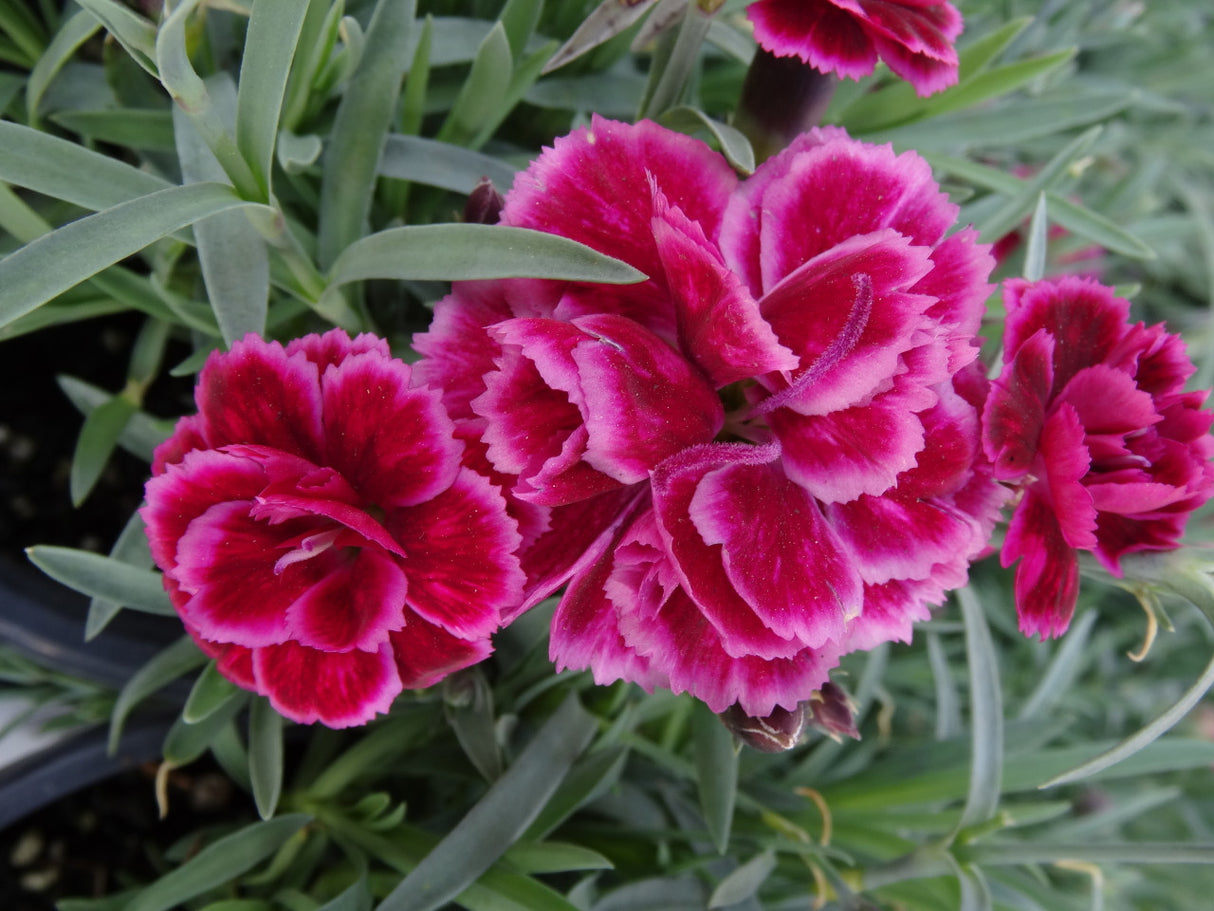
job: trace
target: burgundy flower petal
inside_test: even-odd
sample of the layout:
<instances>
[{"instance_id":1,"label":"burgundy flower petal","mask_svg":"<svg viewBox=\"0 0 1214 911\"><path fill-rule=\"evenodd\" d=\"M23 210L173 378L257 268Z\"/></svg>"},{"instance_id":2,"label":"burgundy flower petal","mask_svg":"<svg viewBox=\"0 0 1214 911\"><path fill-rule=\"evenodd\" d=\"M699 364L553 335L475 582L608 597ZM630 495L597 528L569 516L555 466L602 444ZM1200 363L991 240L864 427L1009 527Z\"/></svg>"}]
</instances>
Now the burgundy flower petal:
<instances>
[{"instance_id":1,"label":"burgundy flower petal","mask_svg":"<svg viewBox=\"0 0 1214 911\"><path fill-rule=\"evenodd\" d=\"M326 465L333 465L370 502L382 508L413 505L431 498L451 484L459 465L462 446L454 437L454 425L441 405L439 391L410 387L411 369L404 363L373 352L351 356L339 364L328 367L322 377Z\"/></svg>"},{"instance_id":2,"label":"burgundy flower petal","mask_svg":"<svg viewBox=\"0 0 1214 911\"><path fill-rule=\"evenodd\" d=\"M1090 456L1084 442L1084 430L1078 415L1070 405L1063 404L1046 421L1042 431L1040 446L1041 459L1045 467L1044 483L1062 536L1073 547L1090 548L1095 546L1096 511L1091 495L1081 482L1091 466Z\"/></svg>"},{"instance_id":3,"label":"burgundy flower petal","mask_svg":"<svg viewBox=\"0 0 1214 911\"><path fill-rule=\"evenodd\" d=\"M186 454L195 450L201 450L209 448L207 441L203 435L205 431L205 422L200 414L183 416L179 419L171 436L154 449L151 467L154 475L160 475L168 466L182 461Z\"/></svg>"},{"instance_id":4,"label":"burgundy flower petal","mask_svg":"<svg viewBox=\"0 0 1214 911\"><path fill-rule=\"evenodd\" d=\"M388 641L389 633L403 628L407 582L405 574L394 558L368 548L362 548L345 557L316 583L304 592L288 609L288 622L294 639L302 645L319 650L341 652L357 649L373 653Z\"/></svg>"},{"instance_id":5,"label":"burgundy flower petal","mask_svg":"<svg viewBox=\"0 0 1214 911\"><path fill-rule=\"evenodd\" d=\"M327 652L289 642L254 650L253 665L258 691L265 694L279 713L297 722L307 724L319 721L332 729L364 724L380 713L386 713L402 687L389 646L383 645L376 651Z\"/></svg>"},{"instance_id":6,"label":"burgundy flower petal","mask_svg":"<svg viewBox=\"0 0 1214 911\"><path fill-rule=\"evenodd\" d=\"M736 381L775 371L792 371L800 363L799 358L781 344L768 324L760 317L758 306L735 273L726 266L716 248L707 241L700 226L689 219L655 190L653 231L675 306L681 348L718 388Z\"/></svg>"},{"instance_id":7,"label":"burgundy flower petal","mask_svg":"<svg viewBox=\"0 0 1214 911\"><path fill-rule=\"evenodd\" d=\"M931 604L939 604L944 598L945 587L930 578L918 580L892 580L880 585L866 585L864 591L864 610L849 626L842 647L844 653L860 650L870 650L883 642L911 642L914 624L931 618Z\"/></svg>"},{"instance_id":8,"label":"burgundy flower petal","mask_svg":"<svg viewBox=\"0 0 1214 911\"><path fill-rule=\"evenodd\" d=\"M996 477L1006 480L1020 479L1032 468L1054 379L1053 360L1056 341L1043 329L1036 332L1020 346L1000 377L994 381L983 412L983 446L988 457L995 466Z\"/></svg>"},{"instance_id":9,"label":"burgundy flower petal","mask_svg":"<svg viewBox=\"0 0 1214 911\"><path fill-rule=\"evenodd\" d=\"M444 492L424 503L390 512L386 521L394 537L403 544L406 555L402 561L408 581L407 603L416 614L462 640L489 636L499 625L501 613L521 600L524 579L516 554L521 541L515 523L506 516L503 494L486 479L467 469L461 469L454 483Z\"/></svg>"},{"instance_id":10,"label":"burgundy flower petal","mask_svg":"<svg viewBox=\"0 0 1214 911\"><path fill-rule=\"evenodd\" d=\"M202 637L187 623L184 627L200 650L216 661L216 666L223 676L245 689L258 692L253 671L253 650L240 646L210 641Z\"/></svg>"},{"instance_id":11,"label":"burgundy flower petal","mask_svg":"<svg viewBox=\"0 0 1214 911\"><path fill-rule=\"evenodd\" d=\"M1065 539L1049 504L1030 489L1015 511L1009 525L1001 557L1004 567L1020 560L1015 573L1014 589L1020 628L1027 636L1056 637L1066 631L1073 613L1078 592L1078 564L1074 551Z\"/></svg>"},{"instance_id":12,"label":"burgundy flower petal","mask_svg":"<svg viewBox=\"0 0 1214 911\"><path fill-rule=\"evenodd\" d=\"M420 689L434 685L450 674L486 659L494 650L488 637L469 640L454 636L442 627L430 623L420 616L411 616L405 629L390 635L391 645L396 671L404 687L410 689Z\"/></svg>"},{"instance_id":13,"label":"burgundy flower petal","mask_svg":"<svg viewBox=\"0 0 1214 911\"><path fill-rule=\"evenodd\" d=\"M229 353L215 352L209 358L200 375L195 397L204 425L203 435L211 447L234 443L254 443L272 447L319 464L322 437L319 372L302 352L290 356L276 343L266 343L253 334L233 344Z\"/></svg>"},{"instance_id":14,"label":"burgundy flower petal","mask_svg":"<svg viewBox=\"0 0 1214 911\"><path fill-rule=\"evenodd\" d=\"M934 298L935 302L926 313L942 327L950 354L947 367L951 375L976 359L978 352L976 338L985 309L985 303L994 288L987 279L994 267L995 261L988 246L978 243L978 232L971 228L966 228L947 237L931 253L931 270L909 290Z\"/></svg>"},{"instance_id":15,"label":"burgundy flower petal","mask_svg":"<svg viewBox=\"0 0 1214 911\"><path fill-rule=\"evenodd\" d=\"M877 63L877 53L871 39L861 24L862 20L850 12L824 0L758 0L747 5L747 15L754 25L756 41L765 49L780 57L794 56L824 72L834 72L844 78L858 79L871 73Z\"/></svg>"},{"instance_id":16,"label":"burgundy flower petal","mask_svg":"<svg viewBox=\"0 0 1214 911\"><path fill-rule=\"evenodd\" d=\"M287 345L285 350L288 357L298 352L302 352L308 360L317 365L318 373L322 377L327 367L338 364L353 356L366 353L373 353L388 359L391 355L387 341L370 333L363 333L353 338L341 329L333 329L323 334L313 334L291 340Z\"/></svg>"}]
</instances>

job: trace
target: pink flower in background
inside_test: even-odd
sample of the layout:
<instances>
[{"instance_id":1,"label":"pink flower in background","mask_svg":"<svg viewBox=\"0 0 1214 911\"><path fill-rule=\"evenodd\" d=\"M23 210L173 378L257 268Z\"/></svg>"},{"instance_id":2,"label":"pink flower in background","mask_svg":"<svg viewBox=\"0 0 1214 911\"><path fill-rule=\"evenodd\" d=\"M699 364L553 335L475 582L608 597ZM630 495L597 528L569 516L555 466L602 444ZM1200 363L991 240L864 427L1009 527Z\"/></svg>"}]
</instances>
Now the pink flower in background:
<instances>
[{"instance_id":1,"label":"pink flower in background","mask_svg":"<svg viewBox=\"0 0 1214 911\"><path fill-rule=\"evenodd\" d=\"M778 57L795 57L823 72L835 72L841 77L857 79L872 73L879 56L893 72L910 82L918 95L925 97L958 82L958 58L953 44L963 29L963 19L952 4L938 0L758 0L747 7L747 15L754 24L756 40L761 47Z\"/></svg>"},{"instance_id":2,"label":"pink flower in background","mask_svg":"<svg viewBox=\"0 0 1214 911\"><path fill-rule=\"evenodd\" d=\"M157 449L142 515L169 594L190 633L233 682L269 697L276 709L293 720L339 727L364 723L387 709L403 688L422 688L485 657L504 610L518 605L523 579L515 552L521 540L498 488L461 464L462 446L436 392L413 384L410 367L392 356L382 339L335 330L279 345L251 335L208 360L195 391L199 414L181 419L172 437Z\"/></svg>"},{"instance_id":3,"label":"pink flower in background","mask_svg":"<svg viewBox=\"0 0 1214 911\"><path fill-rule=\"evenodd\" d=\"M1022 632L1056 637L1068 628L1078 589L1077 550L1090 551L1113 575L1120 576L1119 560L1126 553L1177 548L1188 516L1214 493L1214 474L1209 463L1214 447L1209 431L1214 415L1201 409L1207 393L1183 391L1194 370L1180 338L1161 327L1128 323L1129 303L1093 280L1066 277L1032 283L1016 279L1005 283L1004 294L1008 312L1004 340L1005 367L991 390L983 416L983 443L999 479L1021 485L1024 491L1013 515L1001 555L1005 567L1018 561L1014 590Z\"/></svg>"},{"instance_id":4,"label":"pink flower in background","mask_svg":"<svg viewBox=\"0 0 1214 911\"><path fill-rule=\"evenodd\" d=\"M630 263L649 276L644 283L616 286L521 280L459 283L437 307L431 331L417 339L419 375L440 388L461 435L510 487L516 508L539 510L543 521L521 557L529 575L527 604L570 582L553 621L551 650L559 667L590 667L599 683L620 678L691 693L719 712L737 703L746 716L768 716L777 705L791 710L822 687L841 654L909 636L912 624L965 579L969 559L985 546L1003 495L980 451L978 412L986 390L973 340L989 285L990 257L969 229L950 234L956 215L921 158L854 141L837 129L813 131L741 183L722 157L697 141L646 122L628 126L598 118L542 154L507 196L501 223L560 233Z\"/></svg>"}]
</instances>

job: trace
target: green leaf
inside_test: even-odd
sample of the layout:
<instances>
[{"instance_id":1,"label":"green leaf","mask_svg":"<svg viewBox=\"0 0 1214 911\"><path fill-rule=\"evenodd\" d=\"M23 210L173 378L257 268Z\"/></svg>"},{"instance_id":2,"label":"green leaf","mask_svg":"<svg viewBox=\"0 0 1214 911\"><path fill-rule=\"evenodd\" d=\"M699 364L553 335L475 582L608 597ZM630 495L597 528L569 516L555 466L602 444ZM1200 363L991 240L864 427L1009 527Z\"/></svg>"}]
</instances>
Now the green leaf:
<instances>
[{"instance_id":1,"label":"green leaf","mask_svg":"<svg viewBox=\"0 0 1214 911\"><path fill-rule=\"evenodd\" d=\"M1193 707L1197 705L1214 684L1214 656L1198 679L1174 705L1153 721L1119 744L1084 763L1043 783L1041 787L1046 788L1074 782L1091 776L1133 755L1155 741L1179 722Z\"/></svg>"},{"instance_id":2,"label":"green leaf","mask_svg":"<svg viewBox=\"0 0 1214 911\"><path fill-rule=\"evenodd\" d=\"M930 631L926 637L928 657L934 680L936 700L936 714L935 735L937 740L948 740L960 735L962 729L960 705L957 690L939 634Z\"/></svg>"},{"instance_id":3,"label":"green leaf","mask_svg":"<svg viewBox=\"0 0 1214 911\"><path fill-rule=\"evenodd\" d=\"M655 55L654 65L648 85L652 87L643 102L638 117L655 117L678 104L693 73L699 65L701 47L712 20L710 16L701 13L694 4L688 4L676 38L668 56Z\"/></svg>"},{"instance_id":4,"label":"green leaf","mask_svg":"<svg viewBox=\"0 0 1214 911\"><path fill-rule=\"evenodd\" d=\"M582 870L614 869L614 864L599 852L574 844L546 841L542 842L517 842L504 854L504 859L525 874L548 874Z\"/></svg>"},{"instance_id":5,"label":"green leaf","mask_svg":"<svg viewBox=\"0 0 1214 911\"><path fill-rule=\"evenodd\" d=\"M503 121L515 108L538 79L542 67L555 46L555 42L550 42L529 56L525 57L516 63L511 74L505 95L500 105L483 120L477 133L468 143L471 148L479 148L489 141Z\"/></svg>"},{"instance_id":6,"label":"green leaf","mask_svg":"<svg viewBox=\"0 0 1214 911\"><path fill-rule=\"evenodd\" d=\"M329 902L317 909L317 911L371 911L372 903L372 898L367 888L365 875Z\"/></svg>"},{"instance_id":7,"label":"green leaf","mask_svg":"<svg viewBox=\"0 0 1214 911\"><path fill-rule=\"evenodd\" d=\"M471 68L449 113L437 135L437 139L457 145L467 145L471 139L479 133L483 122L496 116L504 108L513 70L513 65L509 43L502 23L497 22L478 49Z\"/></svg>"},{"instance_id":8,"label":"green leaf","mask_svg":"<svg viewBox=\"0 0 1214 911\"><path fill-rule=\"evenodd\" d=\"M517 60L522 57L528 41L534 33L543 5L543 0L508 0L498 19L504 27L512 57Z\"/></svg>"},{"instance_id":9,"label":"green leaf","mask_svg":"<svg viewBox=\"0 0 1214 911\"><path fill-rule=\"evenodd\" d=\"M28 557L38 568L57 581L89 596L104 598L135 610L161 615L172 616L175 612L163 587L160 574L120 562L109 557L82 550L50 545L38 545L27 549Z\"/></svg>"},{"instance_id":10,"label":"green leaf","mask_svg":"<svg viewBox=\"0 0 1214 911\"><path fill-rule=\"evenodd\" d=\"M1048 208L1046 195L1043 190L1038 195L1036 206L1029 226L1023 273L1023 277L1030 281L1039 281L1045 274L1047 251Z\"/></svg>"},{"instance_id":11,"label":"green leaf","mask_svg":"<svg viewBox=\"0 0 1214 911\"><path fill-rule=\"evenodd\" d=\"M112 755L117 749L126 718L138 704L173 680L202 665L207 659L189 636L184 636L162 650L132 675L117 696L111 712L108 748Z\"/></svg>"},{"instance_id":12,"label":"green leaf","mask_svg":"<svg viewBox=\"0 0 1214 911\"><path fill-rule=\"evenodd\" d=\"M693 709L692 728L699 798L707 826L719 853L724 854L728 847L737 792L738 743L716 715L698 701Z\"/></svg>"},{"instance_id":13,"label":"green leaf","mask_svg":"<svg viewBox=\"0 0 1214 911\"><path fill-rule=\"evenodd\" d=\"M527 831L526 837L533 840L542 839L568 818L580 807L591 802L617 783L626 763L629 753L627 746L617 744L597 748L576 763Z\"/></svg>"},{"instance_id":14,"label":"green leaf","mask_svg":"<svg viewBox=\"0 0 1214 911\"><path fill-rule=\"evenodd\" d=\"M961 588L957 592L965 624L965 635L970 688L971 732L971 764L968 793L958 828L962 829L985 822L994 817L1000 801L1003 764L1003 714L998 659L982 609L970 588Z\"/></svg>"},{"instance_id":15,"label":"green leaf","mask_svg":"<svg viewBox=\"0 0 1214 911\"><path fill-rule=\"evenodd\" d=\"M447 678L443 683L444 709L447 720L469 760L487 781L493 782L502 775L502 758L497 739L492 690L479 668L471 668Z\"/></svg>"},{"instance_id":16,"label":"green leaf","mask_svg":"<svg viewBox=\"0 0 1214 911\"><path fill-rule=\"evenodd\" d=\"M103 142L134 149L156 151L171 151L173 147L173 136L171 115L169 110L137 109L101 109L97 110L67 110L54 112L48 118L54 123L79 134L94 142Z\"/></svg>"},{"instance_id":17,"label":"green leaf","mask_svg":"<svg viewBox=\"0 0 1214 911\"><path fill-rule=\"evenodd\" d=\"M270 288L269 256L266 242L241 210L229 210L199 221L194 227L194 235L207 294L225 342L229 345L249 333L264 334ZM223 169L188 117L179 109L175 109L176 147L185 182L224 181ZM235 92L229 80L212 84L214 98L219 104L236 103Z\"/></svg>"},{"instance_id":18,"label":"green leaf","mask_svg":"<svg viewBox=\"0 0 1214 911\"><path fill-rule=\"evenodd\" d=\"M203 669L196 680L182 712L182 720L188 724L196 724L212 715L231 699L243 691L221 674L215 662L211 660Z\"/></svg>"},{"instance_id":19,"label":"green leaf","mask_svg":"<svg viewBox=\"0 0 1214 911\"><path fill-rule=\"evenodd\" d=\"M236 110L236 144L250 167L265 199L270 199L270 182L275 143L290 70L309 4L298 0L260 0L252 6L241 65Z\"/></svg>"},{"instance_id":20,"label":"green leaf","mask_svg":"<svg viewBox=\"0 0 1214 911\"><path fill-rule=\"evenodd\" d=\"M24 246L0 261L0 325L7 324L109 266L141 250L157 240L211 215L249 204L239 199L228 186L212 183L199 183L161 190L117 205L70 223Z\"/></svg>"},{"instance_id":21,"label":"green leaf","mask_svg":"<svg viewBox=\"0 0 1214 911\"><path fill-rule=\"evenodd\" d=\"M163 21L157 34L155 52L161 82L176 104L190 119L241 196L246 200L268 202L268 197L238 148L231 126L213 100L206 84L194 70L187 47L187 23L190 15L198 6L201 0L182 0Z\"/></svg>"},{"instance_id":22,"label":"green leaf","mask_svg":"<svg viewBox=\"0 0 1214 911\"><path fill-rule=\"evenodd\" d=\"M250 693L237 689L230 697L204 718L191 724L183 716L176 719L165 738L162 749L165 762L175 767L181 767L194 761L210 749L222 732L243 709L250 699Z\"/></svg>"},{"instance_id":23,"label":"green leaf","mask_svg":"<svg viewBox=\"0 0 1214 911\"><path fill-rule=\"evenodd\" d=\"M706 113L696 108L684 106L667 109L658 119L658 122L672 129L690 133L701 128L707 128L721 146L721 151L733 167L744 174L754 173L755 165L754 152L748 139L740 130L709 117Z\"/></svg>"},{"instance_id":24,"label":"green leaf","mask_svg":"<svg viewBox=\"0 0 1214 911\"><path fill-rule=\"evenodd\" d=\"M452 280L527 277L619 284L633 283L644 279L643 274L630 266L567 238L530 229L478 224L439 224L394 228L371 234L347 248L333 265L328 279L332 285L373 278L392 278L408 280Z\"/></svg>"},{"instance_id":25,"label":"green leaf","mask_svg":"<svg viewBox=\"0 0 1214 911\"><path fill-rule=\"evenodd\" d=\"M516 172L514 167L499 160L458 146L421 137L392 134L387 137L378 168L379 175L425 184L464 194L470 193L482 177L488 177L500 189L513 185Z\"/></svg>"},{"instance_id":26,"label":"green leaf","mask_svg":"<svg viewBox=\"0 0 1214 911\"><path fill-rule=\"evenodd\" d=\"M38 127L38 109L47 87L80 46L88 40L101 27L97 17L83 9L73 14L58 30L36 64L30 72L26 89L26 105L30 127Z\"/></svg>"},{"instance_id":27,"label":"green leaf","mask_svg":"<svg viewBox=\"0 0 1214 911\"><path fill-rule=\"evenodd\" d=\"M1102 132L1102 128L1096 125L1069 142L1057 153L1030 179L1021 183L1018 192L1005 202L978 226L982 239L986 242L993 243L1018 226L1038 202L1041 193L1051 188L1064 178L1072 164L1088 151Z\"/></svg>"},{"instance_id":28,"label":"green leaf","mask_svg":"<svg viewBox=\"0 0 1214 911\"><path fill-rule=\"evenodd\" d=\"M521 836L552 795L579 754L590 741L596 729L595 719L583 710L575 695L571 693L500 779L472 809L382 902L377 911L431 911L445 904L469 887Z\"/></svg>"},{"instance_id":29,"label":"green leaf","mask_svg":"<svg viewBox=\"0 0 1214 911\"><path fill-rule=\"evenodd\" d=\"M614 37L622 33L643 15L651 5L652 0L630 3L622 3L617 0L604 0L581 23L568 41L558 49L544 68L545 74L561 67Z\"/></svg>"},{"instance_id":30,"label":"green leaf","mask_svg":"<svg viewBox=\"0 0 1214 911\"><path fill-rule=\"evenodd\" d=\"M283 778L283 718L271 705L267 698L258 696L251 700L249 719L249 770L255 802L262 820L273 816L281 794Z\"/></svg>"},{"instance_id":31,"label":"green leaf","mask_svg":"<svg viewBox=\"0 0 1214 911\"><path fill-rule=\"evenodd\" d=\"M250 825L209 845L190 860L142 890L128 906L126 911L165 911L198 896L205 894L233 880L273 853L296 832L309 822L310 817L304 814L289 814Z\"/></svg>"},{"instance_id":32,"label":"green leaf","mask_svg":"<svg viewBox=\"0 0 1214 911\"><path fill-rule=\"evenodd\" d=\"M1064 859L1101 864L1111 863L1176 864L1214 864L1214 844L1194 842L1164 843L1094 843L1087 841L1079 843L1053 844L1042 842L1003 842L985 841L966 846L964 852L967 859L989 865L1018 865L1055 862Z\"/></svg>"},{"instance_id":33,"label":"green leaf","mask_svg":"<svg viewBox=\"0 0 1214 911\"><path fill-rule=\"evenodd\" d=\"M73 505L79 507L88 496L107 465L121 435L130 419L139 408L127 394L118 394L93 410L86 417L76 444L70 470L69 485Z\"/></svg>"},{"instance_id":34,"label":"green leaf","mask_svg":"<svg viewBox=\"0 0 1214 911\"><path fill-rule=\"evenodd\" d=\"M0 157L0 181L23 187L92 210L104 209L170 186L167 182L121 161L88 149L75 143L14 123L0 120L0 145L5 151Z\"/></svg>"},{"instance_id":35,"label":"green leaf","mask_svg":"<svg viewBox=\"0 0 1214 911\"><path fill-rule=\"evenodd\" d=\"M1049 204L1051 217L1058 224L1074 234L1101 246L1114 253L1137 259L1150 260L1156 257L1155 251L1147 244L1116 224L1105 216L1057 194L1049 193Z\"/></svg>"},{"instance_id":36,"label":"green leaf","mask_svg":"<svg viewBox=\"0 0 1214 911\"><path fill-rule=\"evenodd\" d=\"M738 867L720 881L710 897L708 907L712 909L724 907L746 901L754 897L776 867L776 859L774 851L768 849Z\"/></svg>"},{"instance_id":37,"label":"green leaf","mask_svg":"<svg viewBox=\"0 0 1214 911\"><path fill-rule=\"evenodd\" d=\"M317 258L322 269L327 269L347 247L366 232L377 168L386 136L395 113L401 82L410 57L404 51L415 15L416 0L379 0L369 23L362 57L339 105L325 153L319 215Z\"/></svg>"},{"instance_id":38,"label":"green leaf","mask_svg":"<svg viewBox=\"0 0 1214 911\"><path fill-rule=\"evenodd\" d=\"M155 49L157 30L153 23L116 0L77 0L78 4L94 16L126 51L136 63L154 78L159 78L155 61L156 53Z\"/></svg>"},{"instance_id":39,"label":"green leaf","mask_svg":"<svg viewBox=\"0 0 1214 911\"><path fill-rule=\"evenodd\" d=\"M123 430L118 441L123 448L145 461L151 461L154 449L169 436L171 425L153 418L142 411L137 411L130 419ZM110 398L110 394L102 389L70 376L61 376L56 379L64 393L78 410L87 415Z\"/></svg>"},{"instance_id":40,"label":"green leaf","mask_svg":"<svg viewBox=\"0 0 1214 911\"><path fill-rule=\"evenodd\" d=\"M150 568L153 564L142 518L138 512L133 512L110 551L110 558L125 565L132 565L138 568ZM91 599L85 626L84 639L89 641L98 636L123 607L121 603L95 596Z\"/></svg>"},{"instance_id":41,"label":"green leaf","mask_svg":"<svg viewBox=\"0 0 1214 911\"><path fill-rule=\"evenodd\" d=\"M319 159L323 146L320 137L314 134L296 135L285 130L279 133L276 150L279 164L289 174L300 173L313 165Z\"/></svg>"},{"instance_id":42,"label":"green leaf","mask_svg":"<svg viewBox=\"0 0 1214 911\"><path fill-rule=\"evenodd\" d=\"M1017 715L1017 719L1029 719L1035 717L1044 717L1064 695L1071 691L1071 686L1086 662L1084 656L1091 632L1098 617L1097 611L1087 611L1073 623L1066 636L1060 639L1058 650L1043 674L1039 674L1039 681Z\"/></svg>"}]
</instances>

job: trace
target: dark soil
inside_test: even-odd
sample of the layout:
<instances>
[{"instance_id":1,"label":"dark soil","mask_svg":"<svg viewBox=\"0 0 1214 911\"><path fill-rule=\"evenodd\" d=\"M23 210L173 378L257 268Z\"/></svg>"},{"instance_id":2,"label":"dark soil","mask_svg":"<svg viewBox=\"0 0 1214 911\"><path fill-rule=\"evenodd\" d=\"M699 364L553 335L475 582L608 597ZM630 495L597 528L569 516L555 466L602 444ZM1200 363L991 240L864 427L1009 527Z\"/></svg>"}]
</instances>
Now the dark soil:
<instances>
[{"instance_id":1,"label":"dark soil","mask_svg":"<svg viewBox=\"0 0 1214 911\"><path fill-rule=\"evenodd\" d=\"M155 880L171 865L162 853L211 824L228 823L248 813L249 798L235 789L223 774L204 761L173 773L169 780L169 814L160 820L154 796L154 765L126 772L65 798L0 832L0 907L8 911L53 911L56 901L66 897L97 898ZM189 853L189 841L181 845Z\"/></svg>"}]
</instances>

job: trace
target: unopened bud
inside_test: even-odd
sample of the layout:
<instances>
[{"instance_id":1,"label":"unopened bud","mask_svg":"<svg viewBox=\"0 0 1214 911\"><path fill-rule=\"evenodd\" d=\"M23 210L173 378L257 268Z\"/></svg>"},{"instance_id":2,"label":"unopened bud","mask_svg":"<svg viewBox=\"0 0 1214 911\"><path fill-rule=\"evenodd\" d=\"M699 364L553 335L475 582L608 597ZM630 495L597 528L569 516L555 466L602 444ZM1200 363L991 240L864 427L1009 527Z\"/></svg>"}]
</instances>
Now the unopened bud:
<instances>
[{"instance_id":1,"label":"unopened bud","mask_svg":"<svg viewBox=\"0 0 1214 911\"><path fill-rule=\"evenodd\" d=\"M469 196L464 211L464 223L470 223L491 225L499 223L501 213L504 203L504 198L496 189L490 179L486 177L481 179Z\"/></svg>"},{"instance_id":2,"label":"unopened bud","mask_svg":"<svg viewBox=\"0 0 1214 911\"><path fill-rule=\"evenodd\" d=\"M854 707L849 696L843 688L829 681L802 705L807 706L810 714L809 723L837 741L844 734L853 739L859 739L859 733L855 725Z\"/></svg>"},{"instance_id":3,"label":"unopened bud","mask_svg":"<svg viewBox=\"0 0 1214 911\"><path fill-rule=\"evenodd\" d=\"M793 711L777 706L772 713L763 717L747 716L737 703L718 715L727 728L741 741L752 748L765 753L776 753L791 749L801 741L810 717L808 702L801 702Z\"/></svg>"}]
</instances>

